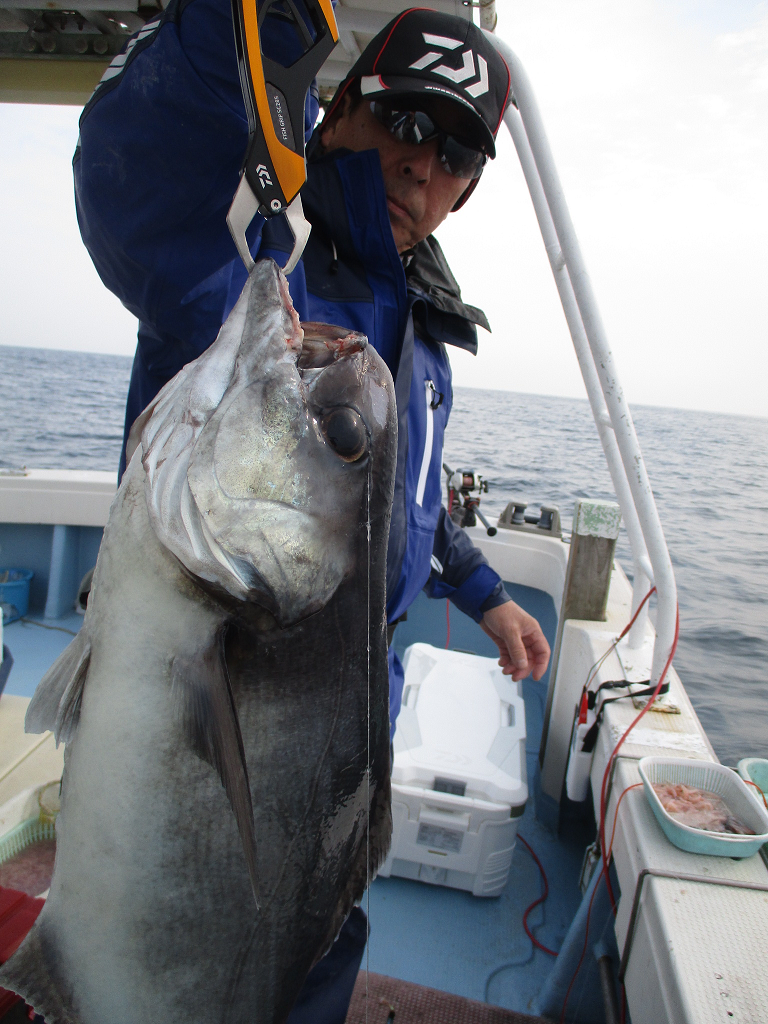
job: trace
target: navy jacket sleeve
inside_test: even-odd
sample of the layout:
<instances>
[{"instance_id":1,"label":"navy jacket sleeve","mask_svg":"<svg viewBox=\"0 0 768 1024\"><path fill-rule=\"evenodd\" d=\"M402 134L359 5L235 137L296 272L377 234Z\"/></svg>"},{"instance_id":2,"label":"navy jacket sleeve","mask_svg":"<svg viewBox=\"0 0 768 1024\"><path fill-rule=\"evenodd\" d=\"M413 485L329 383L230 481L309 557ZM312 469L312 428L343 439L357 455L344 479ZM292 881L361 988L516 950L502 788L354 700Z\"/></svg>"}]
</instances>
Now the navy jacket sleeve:
<instances>
[{"instance_id":1,"label":"navy jacket sleeve","mask_svg":"<svg viewBox=\"0 0 768 1024\"><path fill-rule=\"evenodd\" d=\"M435 598L448 598L462 611L479 622L485 612L509 600L500 577L490 566L482 553L463 530L452 521L445 507L441 507L434 542L431 574L424 589L428 596Z\"/></svg>"},{"instance_id":2,"label":"navy jacket sleeve","mask_svg":"<svg viewBox=\"0 0 768 1024\"><path fill-rule=\"evenodd\" d=\"M237 186L249 135L238 74L229 0L173 0L157 20L147 24L110 68L83 112L74 164L76 208L82 236L101 278L131 312L160 335L171 335L198 354L212 342L243 282L225 217ZM259 217L249 233L249 243L258 244Z\"/></svg>"}]
</instances>

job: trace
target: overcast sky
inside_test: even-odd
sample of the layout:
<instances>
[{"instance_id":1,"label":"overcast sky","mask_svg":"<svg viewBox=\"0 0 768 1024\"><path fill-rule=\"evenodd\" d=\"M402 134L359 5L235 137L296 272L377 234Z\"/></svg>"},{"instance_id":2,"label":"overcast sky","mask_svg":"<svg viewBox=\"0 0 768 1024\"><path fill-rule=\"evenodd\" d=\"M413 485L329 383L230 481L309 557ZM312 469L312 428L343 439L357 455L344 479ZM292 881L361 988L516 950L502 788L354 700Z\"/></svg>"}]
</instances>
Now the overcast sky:
<instances>
[{"instance_id":1,"label":"overcast sky","mask_svg":"<svg viewBox=\"0 0 768 1024\"><path fill-rule=\"evenodd\" d=\"M742 0L497 0L500 33L524 63L537 97L625 392L630 402L768 416L768 3ZM0 174L4 209L0 231L0 343L133 354L136 322L102 286L79 239L72 201L71 156L77 138L77 108L0 105ZM503 127L498 156L465 209L452 217L437 232L467 300L486 309L494 334L482 336L479 357L453 356L456 384L581 397L584 391L550 271L511 142Z\"/></svg>"}]
</instances>

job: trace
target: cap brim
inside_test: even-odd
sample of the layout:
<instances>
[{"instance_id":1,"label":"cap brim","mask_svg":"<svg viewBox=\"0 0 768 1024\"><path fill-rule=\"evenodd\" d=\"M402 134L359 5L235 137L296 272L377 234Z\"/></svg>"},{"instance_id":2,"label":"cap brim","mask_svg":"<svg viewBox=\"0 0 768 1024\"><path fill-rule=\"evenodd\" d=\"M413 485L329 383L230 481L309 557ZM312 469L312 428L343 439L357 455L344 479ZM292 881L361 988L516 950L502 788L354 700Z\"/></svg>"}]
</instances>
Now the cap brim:
<instances>
[{"instance_id":1,"label":"cap brim","mask_svg":"<svg viewBox=\"0 0 768 1024\"><path fill-rule=\"evenodd\" d=\"M458 104L467 116L464 125L469 128L472 138L467 140L479 145L492 158L496 156L494 136L483 119L477 112L471 103L458 92L447 86L421 78L405 76L374 75L361 77L360 82L362 97L386 97L396 99L428 97L447 100ZM462 137L468 132L464 131Z\"/></svg>"}]
</instances>

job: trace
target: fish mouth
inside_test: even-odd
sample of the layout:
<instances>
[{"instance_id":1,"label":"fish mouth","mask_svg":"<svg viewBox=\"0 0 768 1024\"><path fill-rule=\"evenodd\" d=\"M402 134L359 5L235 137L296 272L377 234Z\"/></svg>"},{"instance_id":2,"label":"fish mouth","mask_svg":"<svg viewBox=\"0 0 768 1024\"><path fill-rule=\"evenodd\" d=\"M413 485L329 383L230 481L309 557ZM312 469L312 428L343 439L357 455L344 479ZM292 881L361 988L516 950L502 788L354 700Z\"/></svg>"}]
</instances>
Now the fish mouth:
<instances>
[{"instance_id":1,"label":"fish mouth","mask_svg":"<svg viewBox=\"0 0 768 1024\"><path fill-rule=\"evenodd\" d=\"M290 298L287 283L276 264L267 260L257 263L247 285L212 346L168 384L151 407L140 434L149 514L155 535L193 577L221 589L237 600L262 604L282 624L293 622L322 606L349 573L354 555L347 527L364 474L348 469L351 463L368 466L357 446L359 436L367 443L371 430L356 406L361 389L365 390L367 362L372 354L364 335L348 328L310 322L303 326Z\"/></svg>"},{"instance_id":2,"label":"fish mouth","mask_svg":"<svg viewBox=\"0 0 768 1024\"><path fill-rule=\"evenodd\" d=\"M350 328L337 326L322 322L310 321L302 322L293 304L285 275L276 267L279 295L289 320L286 333L286 345L288 352L296 356L296 366L303 381L305 375L304 371L322 369L342 358L361 352L368 344L367 336Z\"/></svg>"},{"instance_id":3,"label":"fish mouth","mask_svg":"<svg viewBox=\"0 0 768 1024\"><path fill-rule=\"evenodd\" d=\"M343 451L349 436L337 419L332 441L325 421L339 408L352 420L351 439L363 429L360 463L368 452L369 429L353 406L364 375L367 336L348 328L313 322L300 323L287 305L282 346L275 337L257 375L255 363L243 377L243 385L217 410L201 438L188 472L189 485L202 519L199 529L212 558L228 572L230 593L246 603L266 610L283 629L322 609L351 569L347 530L341 528L335 504L350 477L337 476L349 462L358 462L357 450ZM305 463L316 458L317 473L307 474Z\"/></svg>"},{"instance_id":4,"label":"fish mouth","mask_svg":"<svg viewBox=\"0 0 768 1024\"><path fill-rule=\"evenodd\" d=\"M303 322L301 326L303 333L301 349L297 362L297 367L303 379L303 371L325 368L340 359L363 351L368 344L367 336L349 329L316 322Z\"/></svg>"}]
</instances>

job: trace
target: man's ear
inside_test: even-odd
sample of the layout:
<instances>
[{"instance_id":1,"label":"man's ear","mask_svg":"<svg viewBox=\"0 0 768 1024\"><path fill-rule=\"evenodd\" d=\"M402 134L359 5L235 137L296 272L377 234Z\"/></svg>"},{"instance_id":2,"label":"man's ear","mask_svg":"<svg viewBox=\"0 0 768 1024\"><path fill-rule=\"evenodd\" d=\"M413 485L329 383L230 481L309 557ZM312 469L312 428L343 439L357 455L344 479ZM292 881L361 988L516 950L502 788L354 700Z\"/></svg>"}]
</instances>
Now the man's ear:
<instances>
[{"instance_id":1,"label":"man's ear","mask_svg":"<svg viewBox=\"0 0 768 1024\"><path fill-rule=\"evenodd\" d=\"M320 140L324 150L330 150L334 148L334 143L336 134L340 121L344 120L348 117L351 110L352 100L348 94L344 94L331 116L323 121L320 127Z\"/></svg>"}]
</instances>

